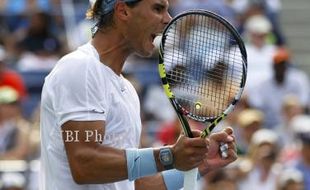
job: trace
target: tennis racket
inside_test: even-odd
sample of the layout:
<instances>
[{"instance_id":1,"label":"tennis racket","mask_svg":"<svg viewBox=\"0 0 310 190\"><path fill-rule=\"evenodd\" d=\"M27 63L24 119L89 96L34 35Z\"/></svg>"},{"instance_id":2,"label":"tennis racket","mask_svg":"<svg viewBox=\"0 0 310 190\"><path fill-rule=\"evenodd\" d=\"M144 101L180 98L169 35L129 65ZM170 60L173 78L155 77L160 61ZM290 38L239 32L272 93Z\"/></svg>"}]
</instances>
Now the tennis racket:
<instances>
[{"instance_id":1,"label":"tennis racket","mask_svg":"<svg viewBox=\"0 0 310 190\"><path fill-rule=\"evenodd\" d=\"M240 36L234 27L227 21L223 18L211 12L204 10L190 10L176 16L166 27L163 33L159 51L159 74L162 80L164 90L179 118L186 136L193 137L187 118L195 120L206 124L207 126L203 131L201 137L203 138L207 137L218 123L222 120L231 112L241 96L245 84L247 72L247 59L246 50ZM184 186L184 190L195 189L198 170L198 168L185 172ZM227 148L221 146L222 157L227 156Z\"/></svg>"}]
</instances>

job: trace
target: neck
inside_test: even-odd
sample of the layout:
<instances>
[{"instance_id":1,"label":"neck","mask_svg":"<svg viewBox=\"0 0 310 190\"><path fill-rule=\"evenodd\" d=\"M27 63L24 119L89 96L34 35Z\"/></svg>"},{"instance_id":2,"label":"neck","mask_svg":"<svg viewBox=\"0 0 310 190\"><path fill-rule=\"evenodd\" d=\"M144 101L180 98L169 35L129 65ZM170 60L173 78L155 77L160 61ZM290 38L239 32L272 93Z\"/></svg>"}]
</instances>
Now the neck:
<instances>
[{"instance_id":1,"label":"neck","mask_svg":"<svg viewBox=\"0 0 310 190\"><path fill-rule=\"evenodd\" d=\"M109 29L105 31L98 31L92 41L92 44L98 52L100 59L101 62L112 69L117 75L120 75L124 64L128 56L132 53L126 42L126 41L123 35L115 29Z\"/></svg>"}]
</instances>

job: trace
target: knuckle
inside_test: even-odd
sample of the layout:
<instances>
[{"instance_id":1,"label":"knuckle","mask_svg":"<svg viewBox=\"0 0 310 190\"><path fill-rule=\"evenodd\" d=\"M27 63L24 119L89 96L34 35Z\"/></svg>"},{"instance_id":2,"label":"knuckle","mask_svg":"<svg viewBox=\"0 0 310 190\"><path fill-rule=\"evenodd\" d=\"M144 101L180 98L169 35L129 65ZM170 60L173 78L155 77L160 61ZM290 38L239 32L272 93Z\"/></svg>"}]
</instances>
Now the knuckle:
<instances>
[{"instance_id":1,"label":"knuckle","mask_svg":"<svg viewBox=\"0 0 310 190\"><path fill-rule=\"evenodd\" d=\"M193 150L189 148L184 151L187 156L189 156L193 154Z\"/></svg>"}]
</instances>

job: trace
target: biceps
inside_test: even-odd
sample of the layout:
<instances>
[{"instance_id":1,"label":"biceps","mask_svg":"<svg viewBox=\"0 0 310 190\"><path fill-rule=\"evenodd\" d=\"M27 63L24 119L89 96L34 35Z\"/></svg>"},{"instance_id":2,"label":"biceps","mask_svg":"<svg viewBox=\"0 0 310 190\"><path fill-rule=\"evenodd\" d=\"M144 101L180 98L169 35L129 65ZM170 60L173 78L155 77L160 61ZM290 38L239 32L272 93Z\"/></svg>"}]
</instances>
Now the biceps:
<instances>
[{"instance_id":1,"label":"biceps","mask_svg":"<svg viewBox=\"0 0 310 190\"><path fill-rule=\"evenodd\" d=\"M127 177L127 169L125 155L125 151L111 147L102 145L98 140L97 134L103 137L105 128L104 127L104 122L100 121L88 122L74 122L70 121L62 126L64 130L75 131L79 131L78 135L78 142L65 142L65 137L63 133L64 142L69 164L73 178L78 184L97 184L110 183L126 179ZM104 171L110 171L108 172L102 172Z\"/></svg>"},{"instance_id":2,"label":"biceps","mask_svg":"<svg viewBox=\"0 0 310 190\"><path fill-rule=\"evenodd\" d=\"M71 154L75 154L77 151L81 151L89 149L94 149L101 144L104 136L105 126L105 125L104 121L67 121L62 127L62 134L63 140L68 157L72 156L71 155Z\"/></svg>"}]
</instances>

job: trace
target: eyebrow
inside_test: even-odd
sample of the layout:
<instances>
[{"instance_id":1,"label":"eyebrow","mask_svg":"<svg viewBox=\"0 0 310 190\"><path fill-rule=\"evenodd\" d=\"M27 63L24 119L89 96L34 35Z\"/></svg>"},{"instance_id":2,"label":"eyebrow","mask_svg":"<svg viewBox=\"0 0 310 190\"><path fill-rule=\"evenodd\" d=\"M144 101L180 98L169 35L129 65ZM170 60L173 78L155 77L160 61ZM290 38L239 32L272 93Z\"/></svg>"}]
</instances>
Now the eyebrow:
<instances>
[{"instance_id":1,"label":"eyebrow","mask_svg":"<svg viewBox=\"0 0 310 190\"><path fill-rule=\"evenodd\" d=\"M158 7L164 10L164 9L168 8L169 4L165 3L165 1L161 0L163 1L157 2L152 6L157 7Z\"/></svg>"},{"instance_id":2,"label":"eyebrow","mask_svg":"<svg viewBox=\"0 0 310 190\"><path fill-rule=\"evenodd\" d=\"M169 2L164 0L160 0L160 2L157 2L154 4L162 6L164 8L168 7L169 6ZM166 4L166 2L167 2L167 3Z\"/></svg>"},{"instance_id":3,"label":"eyebrow","mask_svg":"<svg viewBox=\"0 0 310 190\"><path fill-rule=\"evenodd\" d=\"M158 7L162 9L165 9L167 7L165 5L158 3L157 3L153 5L155 6L153 7Z\"/></svg>"}]
</instances>

